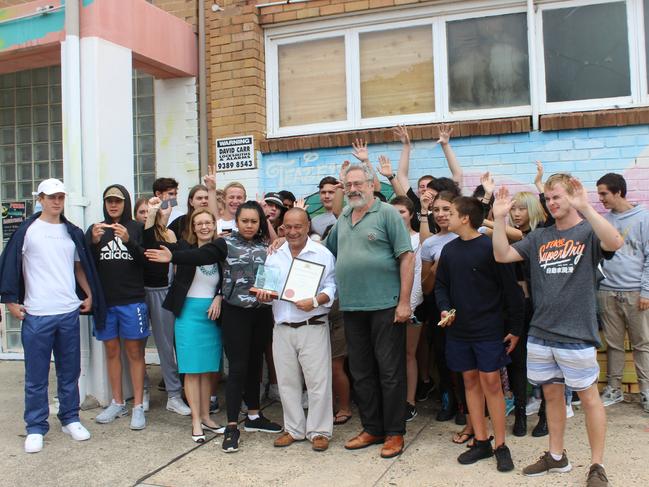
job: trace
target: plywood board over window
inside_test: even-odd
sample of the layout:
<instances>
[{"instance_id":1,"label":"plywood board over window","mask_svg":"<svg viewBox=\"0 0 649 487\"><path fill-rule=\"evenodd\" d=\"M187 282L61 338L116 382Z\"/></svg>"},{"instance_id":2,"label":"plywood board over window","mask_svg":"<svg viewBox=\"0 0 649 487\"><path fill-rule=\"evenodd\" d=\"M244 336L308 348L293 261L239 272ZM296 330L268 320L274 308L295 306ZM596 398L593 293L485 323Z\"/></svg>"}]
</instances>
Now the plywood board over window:
<instances>
[{"instance_id":1,"label":"plywood board over window","mask_svg":"<svg viewBox=\"0 0 649 487\"><path fill-rule=\"evenodd\" d=\"M360 43L361 114L363 118L367 118L418 113L430 113L435 111L432 31L430 25L416 27L360 33L359 37Z\"/></svg>"},{"instance_id":2,"label":"plywood board over window","mask_svg":"<svg viewBox=\"0 0 649 487\"><path fill-rule=\"evenodd\" d=\"M334 37L278 46L279 90L279 115L281 127L327 122L343 121L347 119L346 79L345 66L345 46L343 37Z\"/></svg>"}]
</instances>

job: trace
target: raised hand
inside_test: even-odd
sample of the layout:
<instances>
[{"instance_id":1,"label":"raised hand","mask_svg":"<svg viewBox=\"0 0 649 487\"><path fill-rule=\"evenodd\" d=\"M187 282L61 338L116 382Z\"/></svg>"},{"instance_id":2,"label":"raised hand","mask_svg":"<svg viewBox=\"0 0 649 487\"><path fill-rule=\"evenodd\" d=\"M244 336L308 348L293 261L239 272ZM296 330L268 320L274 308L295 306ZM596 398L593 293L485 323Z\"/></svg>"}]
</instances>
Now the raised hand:
<instances>
[{"instance_id":1,"label":"raised hand","mask_svg":"<svg viewBox=\"0 0 649 487\"><path fill-rule=\"evenodd\" d=\"M157 209L160 207L161 203L161 199L158 197L153 197L148 200L148 204L149 208L153 208Z\"/></svg>"},{"instance_id":2,"label":"raised hand","mask_svg":"<svg viewBox=\"0 0 649 487\"><path fill-rule=\"evenodd\" d=\"M410 140L408 132L406 127L402 125L397 125L393 130L394 135L400 140L402 144L406 145L410 145Z\"/></svg>"},{"instance_id":3,"label":"raised hand","mask_svg":"<svg viewBox=\"0 0 649 487\"><path fill-rule=\"evenodd\" d=\"M493 193L495 186L495 182L492 176L489 171L488 171L481 176L480 181L485 191L485 198L490 198Z\"/></svg>"},{"instance_id":4,"label":"raised hand","mask_svg":"<svg viewBox=\"0 0 649 487\"><path fill-rule=\"evenodd\" d=\"M446 124L444 124L439 126L438 131L439 129L439 139L435 142L441 145L445 145L449 143L451 136L453 132L453 128Z\"/></svg>"},{"instance_id":5,"label":"raised hand","mask_svg":"<svg viewBox=\"0 0 649 487\"><path fill-rule=\"evenodd\" d=\"M536 175L534 181L535 186L539 192L539 193L543 193L544 191L543 182L543 178L544 170L543 165L541 161L537 161L535 162L537 170Z\"/></svg>"},{"instance_id":6,"label":"raised hand","mask_svg":"<svg viewBox=\"0 0 649 487\"><path fill-rule=\"evenodd\" d=\"M365 143L363 139L356 139L352 144L353 151L352 155L362 162L365 163L369 162L369 156L367 148L367 143Z\"/></svg>"},{"instance_id":7,"label":"raised hand","mask_svg":"<svg viewBox=\"0 0 649 487\"><path fill-rule=\"evenodd\" d=\"M428 189L426 189L420 196L421 209L424 210L430 210L430 206L432 205L434 198L434 194L432 190Z\"/></svg>"},{"instance_id":8,"label":"raised hand","mask_svg":"<svg viewBox=\"0 0 649 487\"><path fill-rule=\"evenodd\" d=\"M573 177L569 180L573 190L572 195L568 193L566 196L569 203L572 207L581 212L587 209L590 205L587 192L581 182L577 179Z\"/></svg>"},{"instance_id":9,"label":"raised hand","mask_svg":"<svg viewBox=\"0 0 649 487\"><path fill-rule=\"evenodd\" d=\"M305 199L303 198L298 198L294 204L295 209L296 208L300 208L306 211L307 210L309 205L307 205Z\"/></svg>"},{"instance_id":10,"label":"raised hand","mask_svg":"<svg viewBox=\"0 0 649 487\"><path fill-rule=\"evenodd\" d=\"M394 174L389 158L381 154L378 159L379 164L377 167L377 171L382 175L387 178L395 175Z\"/></svg>"},{"instance_id":11,"label":"raised hand","mask_svg":"<svg viewBox=\"0 0 649 487\"><path fill-rule=\"evenodd\" d=\"M339 182L340 180L342 185L342 180L343 182L345 172L347 169L351 164L349 160L345 160L342 164L341 167L339 179Z\"/></svg>"},{"instance_id":12,"label":"raised hand","mask_svg":"<svg viewBox=\"0 0 649 487\"><path fill-rule=\"evenodd\" d=\"M506 186L502 186L496 194L495 200L492 208L494 219L507 217L513 205L513 201L510 195L509 191Z\"/></svg>"},{"instance_id":13,"label":"raised hand","mask_svg":"<svg viewBox=\"0 0 649 487\"><path fill-rule=\"evenodd\" d=\"M144 253L146 257L149 261L161 263L167 263L171 262L172 258L172 254L170 250L166 247L161 245L159 249L147 249Z\"/></svg>"}]
</instances>

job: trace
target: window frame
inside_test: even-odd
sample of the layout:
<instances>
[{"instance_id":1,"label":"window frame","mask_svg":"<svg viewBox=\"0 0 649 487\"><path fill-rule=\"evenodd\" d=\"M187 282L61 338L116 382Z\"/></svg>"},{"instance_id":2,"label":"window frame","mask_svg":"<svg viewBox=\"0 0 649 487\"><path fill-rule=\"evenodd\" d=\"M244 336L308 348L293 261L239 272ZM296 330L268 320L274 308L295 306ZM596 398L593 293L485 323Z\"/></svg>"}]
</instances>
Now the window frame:
<instances>
[{"instance_id":1,"label":"window frame","mask_svg":"<svg viewBox=\"0 0 649 487\"><path fill-rule=\"evenodd\" d=\"M336 18L271 26L265 29L267 128L267 139L387 127L399 124L423 124L532 116L534 126L538 128L538 117L549 114L625 108L637 108L649 106L649 84L646 62L648 54L643 47L645 37L643 0L535 0L531 12L527 0L505 0L491 1L473 0L464 2L454 2L379 12L368 12ZM543 12L549 10L621 2L625 3L627 20L629 58L630 96L558 102L547 102L545 78L545 55L543 39ZM447 22L513 14L526 14L527 29L529 104L522 106L451 111L448 73ZM432 28L435 112L361 119L359 34L428 24ZM319 38L345 36L347 91L347 121L279 127L279 106L277 46L287 43L297 43Z\"/></svg>"}]
</instances>

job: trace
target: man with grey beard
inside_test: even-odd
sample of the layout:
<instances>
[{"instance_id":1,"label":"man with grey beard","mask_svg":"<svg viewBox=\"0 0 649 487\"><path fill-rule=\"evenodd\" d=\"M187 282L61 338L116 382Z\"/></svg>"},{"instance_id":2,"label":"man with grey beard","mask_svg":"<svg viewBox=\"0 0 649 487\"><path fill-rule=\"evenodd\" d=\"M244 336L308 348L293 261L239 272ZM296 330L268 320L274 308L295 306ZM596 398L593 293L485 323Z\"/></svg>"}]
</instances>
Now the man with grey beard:
<instances>
[{"instance_id":1,"label":"man with grey beard","mask_svg":"<svg viewBox=\"0 0 649 487\"><path fill-rule=\"evenodd\" d=\"M381 455L384 459L400 455L404 447L406 390L405 347L406 329L405 324L411 315L409 300L413 280L414 260L409 233L395 208L376 199L373 194L373 175L367 166L352 165L343 172L344 187L349 206L345 208L326 240L326 245L336 257L336 280L339 291L340 307L343 311L350 369L364 431L344 444L346 449L355 450L383 442Z\"/></svg>"}]
</instances>

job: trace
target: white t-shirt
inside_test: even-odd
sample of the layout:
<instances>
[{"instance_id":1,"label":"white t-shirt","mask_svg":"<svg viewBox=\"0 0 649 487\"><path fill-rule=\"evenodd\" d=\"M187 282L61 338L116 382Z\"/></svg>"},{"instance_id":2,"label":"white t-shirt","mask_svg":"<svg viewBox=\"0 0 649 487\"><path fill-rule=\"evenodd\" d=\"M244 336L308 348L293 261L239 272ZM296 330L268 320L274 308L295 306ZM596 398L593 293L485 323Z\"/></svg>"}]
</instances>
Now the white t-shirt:
<instances>
[{"instance_id":1,"label":"white t-shirt","mask_svg":"<svg viewBox=\"0 0 649 487\"><path fill-rule=\"evenodd\" d=\"M192 283L187 293L187 297L200 298L213 298L216 293L216 289L219 279L219 272L217 264L197 266Z\"/></svg>"},{"instance_id":2,"label":"white t-shirt","mask_svg":"<svg viewBox=\"0 0 649 487\"><path fill-rule=\"evenodd\" d=\"M219 219L218 221L217 219L216 229L216 233L217 235L225 231L230 230L230 231L237 230L236 223L235 219L229 220Z\"/></svg>"},{"instance_id":3,"label":"white t-shirt","mask_svg":"<svg viewBox=\"0 0 649 487\"><path fill-rule=\"evenodd\" d=\"M79 308L81 302L75 292L76 282L74 272L74 263L79 260L75 245L67 231L65 224L51 224L37 218L27 230L22 250L23 256L23 272L25 280L25 294L24 305L27 312L32 315L41 316L63 314L69 313Z\"/></svg>"},{"instance_id":4,"label":"white t-shirt","mask_svg":"<svg viewBox=\"0 0 649 487\"><path fill-rule=\"evenodd\" d=\"M411 243L415 257L415 263L412 288L410 300L411 308L414 314L414 309L423 302L423 294L421 280L421 272L422 268L421 259L420 233L415 233L410 235Z\"/></svg>"}]
</instances>

